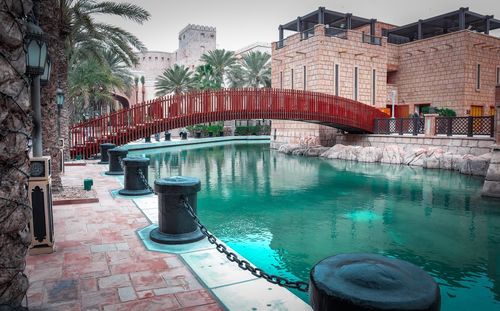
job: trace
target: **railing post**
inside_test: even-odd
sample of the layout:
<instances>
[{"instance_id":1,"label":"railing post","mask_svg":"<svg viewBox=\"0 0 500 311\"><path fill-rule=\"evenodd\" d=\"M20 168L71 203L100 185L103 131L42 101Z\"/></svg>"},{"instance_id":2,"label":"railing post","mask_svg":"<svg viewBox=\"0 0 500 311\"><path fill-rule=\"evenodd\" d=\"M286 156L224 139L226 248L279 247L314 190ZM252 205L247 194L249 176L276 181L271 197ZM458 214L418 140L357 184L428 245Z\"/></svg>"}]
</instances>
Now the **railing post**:
<instances>
[{"instance_id":1,"label":"railing post","mask_svg":"<svg viewBox=\"0 0 500 311\"><path fill-rule=\"evenodd\" d=\"M473 117L471 116L468 117L467 130L467 135L468 137L472 137L473 135Z\"/></svg>"},{"instance_id":2,"label":"railing post","mask_svg":"<svg viewBox=\"0 0 500 311\"><path fill-rule=\"evenodd\" d=\"M412 119L413 123L413 136L417 136L418 135L419 123L419 117L416 117Z\"/></svg>"},{"instance_id":3,"label":"railing post","mask_svg":"<svg viewBox=\"0 0 500 311\"><path fill-rule=\"evenodd\" d=\"M133 196L146 195L152 193L152 191L149 186L147 182L148 176L148 167L150 162L150 158L136 157L129 157L122 159L122 161L124 168L124 188L118 191L119 195Z\"/></svg>"},{"instance_id":4,"label":"railing post","mask_svg":"<svg viewBox=\"0 0 500 311\"><path fill-rule=\"evenodd\" d=\"M490 137L494 137L495 135L495 123L494 116L490 116L489 118L490 122Z\"/></svg>"},{"instance_id":5,"label":"railing post","mask_svg":"<svg viewBox=\"0 0 500 311\"><path fill-rule=\"evenodd\" d=\"M109 160L109 170L104 174L109 175L123 175L124 173L123 168L121 163L122 159L126 157L129 151L125 148L117 147L116 148L110 149L108 150Z\"/></svg>"},{"instance_id":6,"label":"railing post","mask_svg":"<svg viewBox=\"0 0 500 311\"><path fill-rule=\"evenodd\" d=\"M453 119L452 117L448 117L447 120L447 136L452 136L452 123Z\"/></svg>"},{"instance_id":7,"label":"railing post","mask_svg":"<svg viewBox=\"0 0 500 311\"><path fill-rule=\"evenodd\" d=\"M355 253L357 254L341 254L324 259L315 265L310 272L310 304L314 311L341 310L375 311L382 310L439 311L441 299L439 287L432 277L419 267L403 260L386 257L376 254Z\"/></svg>"},{"instance_id":8,"label":"railing post","mask_svg":"<svg viewBox=\"0 0 500 311\"><path fill-rule=\"evenodd\" d=\"M403 135L403 119L395 119L396 121L396 125L400 124L399 125L399 127L398 131L399 135Z\"/></svg>"},{"instance_id":9,"label":"railing post","mask_svg":"<svg viewBox=\"0 0 500 311\"><path fill-rule=\"evenodd\" d=\"M197 210L197 193L201 188L201 183L198 178L183 176L177 176L155 180L154 185L155 191L158 195L158 227L154 229L150 232L150 239L158 243L165 244L182 244L195 242L204 238L203 234L198 227L184 205L186 200L192 208L195 214Z\"/></svg>"},{"instance_id":10,"label":"railing post","mask_svg":"<svg viewBox=\"0 0 500 311\"><path fill-rule=\"evenodd\" d=\"M109 163L109 159L108 150L112 149L116 147L116 145L111 143L104 143L100 145L101 158L100 162L97 163L102 164L107 164Z\"/></svg>"}]
</instances>

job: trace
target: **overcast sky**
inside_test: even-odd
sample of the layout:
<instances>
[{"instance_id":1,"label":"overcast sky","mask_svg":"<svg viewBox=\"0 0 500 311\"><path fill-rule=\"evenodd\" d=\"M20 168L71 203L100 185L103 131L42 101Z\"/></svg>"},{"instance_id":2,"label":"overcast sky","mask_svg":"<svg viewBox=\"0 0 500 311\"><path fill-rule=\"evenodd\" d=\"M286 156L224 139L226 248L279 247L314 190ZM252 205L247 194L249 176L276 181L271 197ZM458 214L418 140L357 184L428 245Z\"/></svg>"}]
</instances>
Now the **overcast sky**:
<instances>
[{"instance_id":1,"label":"overcast sky","mask_svg":"<svg viewBox=\"0 0 500 311\"><path fill-rule=\"evenodd\" d=\"M374 18L391 24L402 25L458 9L460 7L468 7L472 11L486 15L493 15L500 20L500 0L470 0L466 1L458 0L331 0L327 1L315 0L159 0L114 0L118 2L127 2L140 5L151 13L151 19L141 26L118 18L106 18L106 22L115 24L133 33L143 41L149 50L170 51L176 50L178 46L178 32L188 24L196 24L213 26L217 28L217 48L236 50L255 42L272 42L278 39L278 25L286 23L323 6L330 10L342 12L350 12L355 15L367 18ZM497 30L494 35L500 36Z\"/></svg>"}]
</instances>

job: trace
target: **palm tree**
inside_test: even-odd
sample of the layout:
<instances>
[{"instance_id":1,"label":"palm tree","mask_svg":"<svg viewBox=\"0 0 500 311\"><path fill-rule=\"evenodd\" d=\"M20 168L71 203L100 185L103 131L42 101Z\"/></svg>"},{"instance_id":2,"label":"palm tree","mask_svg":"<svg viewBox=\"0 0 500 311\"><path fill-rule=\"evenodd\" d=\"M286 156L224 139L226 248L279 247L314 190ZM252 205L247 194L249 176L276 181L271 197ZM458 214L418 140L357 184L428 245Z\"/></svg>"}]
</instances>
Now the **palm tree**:
<instances>
[{"instance_id":1,"label":"palm tree","mask_svg":"<svg viewBox=\"0 0 500 311\"><path fill-rule=\"evenodd\" d=\"M242 68L244 80L247 87L253 87L257 88L266 87L271 87L271 71L270 60L271 56L267 53L263 53L259 51L253 51L244 55L242 59Z\"/></svg>"},{"instance_id":2,"label":"palm tree","mask_svg":"<svg viewBox=\"0 0 500 311\"><path fill-rule=\"evenodd\" d=\"M214 70L212 66L208 64L204 64L197 67L194 75L194 79L197 85L196 86L197 89L201 90L220 89L221 87L220 83L215 78L214 74Z\"/></svg>"},{"instance_id":3,"label":"palm tree","mask_svg":"<svg viewBox=\"0 0 500 311\"><path fill-rule=\"evenodd\" d=\"M195 80L191 76L192 74L189 70L189 68L183 65L180 66L176 64L174 67L166 69L157 79L155 85L156 92L155 95L158 96L163 96L171 93L178 94L186 92L195 88L196 84Z\"/></svg>"},{"instance_id":4,"label":"palm tree","mask_svg":"<svg viewBox=\"0 0 500 311\"><path fill-rule=\"evenodd\" d=\"M130 96L130 92L132 88L134 80L131 72L129 68L120 58L117 54L115 54L109 50L107 50L103 53L107 65L113 76L114 76L122 82L122 87L120 90L124 92L127 96Z\"/></svg>"},{"instance_id":5,"label":"palm tree","mask_svg":"<svg viewBox=\"0 0 500 311\"><path fill-rule=\"evenodd\" d=\"M138 88L139 78L137 77L134 78L135 90L135 94L136 104L138 104Z\"/></svg>"},{"instance_id":6,"label":"palm tree","mask_svg":"<svg viewBox=\"0 0 500 311\"><path fill-rule=\"evenodd\" d=\"M229 88L241 88L246 87L245 74L244 70L240 64L235 64L237 65L232 66L228 72L227 75L227 79L229 82Z\"/></svg>"},{"instance_id":7,"label":"palm tree","mask_svg":"<svg viewBox=\"0 0 500 311\"><path fill-rule=\"evenodd\" d=\"M49 37L48 51L52 61L52 72L50 81L42 90L41 98L42 106L42 134L44 145L44 154L53 156L52 182L55 190L62 188L57 165L60 154L57 142L57 135L53 129L56 127L56 105L55 100L57 87L61 89L68 95L68 71L81 59L97 58L104 64L104 57L101 52L105 50L113 51L126 64L131 64L137 62L133 49L144 50L144 46L136 37L120 28L97 20L96 16L111 15L131 20L140 24L149 19L150 14L139 6L125 3L117 3L110 1L99 2L92 0L45 0L39 2L40 10L39 25ZM61 138L65 140L64 147L65 158L69 159L69 126L70 110L75 110L68 105L73 102L69 96L61 112Z\"/></svg>"},{"instance_id":8,"label":"palm tree","mask_svg":"<svg viewBox=\"0 0 500 311\"><path fill-rule=\"evenodd\" d=\"M61 20L69 30L66 40L66 46L68 55L70 60L74 57L76 52L101 59L102 55L100 52L103 48L110 51L115 54L126 64L130 66L138 61L134 52L134 48L141 51L145 50L143 43L135 36L119 27L109 24L97 21L95 17L104 15L109 16L118 16L141 24L149 19L150 15L146 10L139 6L127 3L117 3L110 1L99 2L92 0L61 0Z\"/></svg>"},{"instance_id":9,"label":"palm tree","mask_svg":"<svg viewBox=\"0 0 500 311\"><path fill-rule=\"evenodd\" d=\"M145 96L145 78L146 77L142 76L140 77L140 81L142 85L142 101L144 102L146 101Z\"/></svg>"},{"instance_id":10,"label":"palm tree","mask_svg":"<svg viewBox=\"0 0 500 311\"><path fill-rule=\"evenodd\" d=\"M0 264L0 309L13 310L23 309L21 304L29 285L28 279L24 272L26 266L25 258L29 244L31 240L28 228L29 220L32 214L29 204L28 184L29 156L26 147L27 138L32 129L31 114L31 107L29 101L29 86L26 78L22 73L12 74L6 74L10 71L19 70L25 65L17 65L17 60L25 58L25 52L22 39L25 35L26 28L22 27L11 27L7 36L4 32L0 37L0 50L2 57L2 76L0 80L0 92L1 96L0 105L1 116L0 127L0 171L2 175L0 191L0 209L1 213L0 230L0 247L1 251ZM2 25L15 25L27 15L31 2L23 1L14 5L7 2L3 3Z\"/></svg>"},{"instance_id":11,"label":"palm tree","mask_svg":"<svg viewBox=\"0 0 500 311\"><path fill-rule=\"evenodd\" d=\"M224 76L229 68L236 63L236 59L234 56L234 52L230 51L227 51L223 49L217 49L208 52L202 55L201 60L206 64L210 65L213 69L213 73L216 80L221 86L224 84Z\"/></svg>"}]
</instances>

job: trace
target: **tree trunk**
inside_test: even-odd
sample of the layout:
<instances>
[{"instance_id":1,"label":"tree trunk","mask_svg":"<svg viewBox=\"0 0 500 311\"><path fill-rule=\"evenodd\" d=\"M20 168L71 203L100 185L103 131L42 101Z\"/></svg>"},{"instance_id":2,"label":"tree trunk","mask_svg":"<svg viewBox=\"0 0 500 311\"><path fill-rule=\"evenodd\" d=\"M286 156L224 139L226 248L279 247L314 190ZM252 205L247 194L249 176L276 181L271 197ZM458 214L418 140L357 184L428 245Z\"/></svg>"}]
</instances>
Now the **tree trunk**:
<instances>
[{"instance_id":1,"label":"tree trunk","mask_svg":"<svg viewBox=\"0 0 500 311\"><path fill-rule=\"evenodd\" d=\"M29 83L29 79L24 75L26 67L25 62L25 53L23 47L23 39L26 30L22 18L31 11L32 4L30 0L20 0L16 1L2 0L0 5L0 58L0 170L2 176L0 183L0 310L14 310L21 309L21 304L28 288L28 279L24 273L26 252L31 240L28 229L28 225L31 214L27 192L29 165L28 142L27 138L31 136L32 127Z\"/></svg>"},{"instance_id":2,"label":"tree trunk","mask_svg":"<svg viewBox=\"0 0 500 311\"><path fill-rule=\"evenodd\" d=\"M59 4L59 0L44 0L40 2L40 9L39 24L42 29L49 37L48 48L48 55L51 57L52 65L51 75L48 83L42 87L41 92L42 122L42 136L44 155L51 156L52 176L52 190L55 192L62 191L63 187L60 175L62 171L62 167L60 167L61 154L58 142L57 124L58 120L56 97L56 91L59 86L65 93L65 86L66 76L61 75L61 69L67 61L64 52L64 42L60 37L60 23L58 22L60 13ZM64 138L63 133L67 133L67 123L60 119L61 123L61 138ZM64 113L65 112L61 111L61 119ZM64 144L67 145L67 139Z\"/></svg>"}]
</instances>

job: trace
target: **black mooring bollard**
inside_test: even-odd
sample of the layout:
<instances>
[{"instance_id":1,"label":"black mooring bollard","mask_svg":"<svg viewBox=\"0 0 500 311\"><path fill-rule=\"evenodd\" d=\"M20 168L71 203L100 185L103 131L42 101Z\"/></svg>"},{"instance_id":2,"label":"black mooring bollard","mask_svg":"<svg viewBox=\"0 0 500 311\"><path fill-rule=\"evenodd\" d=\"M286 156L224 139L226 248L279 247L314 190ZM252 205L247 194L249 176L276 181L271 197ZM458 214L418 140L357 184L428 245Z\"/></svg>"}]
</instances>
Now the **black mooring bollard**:
<instances>
[{"instance_id":1,"label":"black mooring bollard","mask_svg":"<svg viewBox=\"0 0 500 311\"><path fill-rule=\"evenodd\" d=\"M121 163L122 159L126 158L128 151L126 148L116 147L117 148L110 149L108 150L109 160L109 170L104 174L109 175L123 175L124 171Z\"/></svg>"},{"instance_id":2,"label":"black mooring bollard","mask_svg":"<svg viewBox=\"0 0 500 311\"><path fill-rule=\"evenodd\" d=\"M193 210L196 214L197 200L197 193L201 188L201 184L199 179L191 177L177 176L156 180L154 184L155 191L158 195L158 201L159 217L158 219L159 227L151 231L150 238L157 243L168 244L181 244L194 242L203 239L204 236L199 229L193 219L189 214L186 209L183 202L183 198L187 199Z\"/></svg>"},{"instance_id":3,"label":"black mooring bollard","mask_svg":"<svg viewBox=\"0 0 500 311\"><path fill-rule=\"evenodd\" d=\"M148 176L148 166L150 162L150 158L136 157L127 157L122 160L124 167L124 189L119 190L119 194L123 195L132 196L144 195L152 193L152 190L148 186L147 182ZM142 178L139 172L142 172Z\"/></svg>"},{"instance_id":4,"label":"black mooring bollard","mask_svg":"<svg viewBox=\"0 0 500 311\"><path fill-rule=\"evenodd\" d=\"M101 158L100 162L97 163L101 164L107 164L109 163L108 150L116 147L116 145L111 143L102 143L104 144L100 144L100 148Z\"/></svg>"},{"instance_id":5,"label":"black mooring bollard","mask_svg":"<svg viewBox=\"0 0 500 311\"><path fill-rule=\"evenodd\" d=\"M181 139L183 140L187 140L188 133L186 132L182 132L181 135Z\"/></svg>"},{"instance_id":6,"label":"black mooring bollard","mask_svg":"<svg viewBox=\"0 0 500 311\"><path fill-rule=\"evenodd\" d=\"M146 136L145 139L145 143L151 143L151 136Z\"/></svg>"},{"instance_id":7,"label":"black mooring bollard","mask_svg":"<svg viewBox=\"0 0 500 311\"><path fill-rule=\"evenodd\" d=\"M164 140L166 141L170 141L171 139L171 133L167 132L165 132Z\"/></svg>"},{"instance_id":8,"label":"black mooring bollard","mask_svg":"<svg viewBox=\"0 0 500 311\"><path fill-rule=\"evenodd\" d=\"M361 254L343 254L326 258L315 265L310 273L310 282L309 287L310 303L314 311L334 310L359 311L368 310L372 311L383 310L436 311L440 310L440 293L439 288L433 278L420 268L410 263L397 259L388 258L381 255L359 253Z\"/></svg>"}]
</instances>

